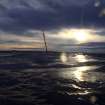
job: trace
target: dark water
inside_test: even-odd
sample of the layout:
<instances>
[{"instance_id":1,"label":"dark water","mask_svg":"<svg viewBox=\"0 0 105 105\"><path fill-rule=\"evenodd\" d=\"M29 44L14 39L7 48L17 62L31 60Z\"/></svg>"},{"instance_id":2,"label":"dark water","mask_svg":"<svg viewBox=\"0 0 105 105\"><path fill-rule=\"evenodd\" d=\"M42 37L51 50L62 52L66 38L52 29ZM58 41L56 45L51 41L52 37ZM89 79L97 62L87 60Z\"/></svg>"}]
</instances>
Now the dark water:
<instances>
[{"instance_id":1,"label":"dark water","mask_svg":"<svg viewBox=\"0 0 105 105\"><path fill-rule=\"evenodd\" d=\"M39 52L17 52L11 51L13 52L0 52L0 105L83 105L105 105L105 55L103 54L92 54L72 53L59 53L49 52L47 55L43 53Z\"/></svg>"}]
</instances>

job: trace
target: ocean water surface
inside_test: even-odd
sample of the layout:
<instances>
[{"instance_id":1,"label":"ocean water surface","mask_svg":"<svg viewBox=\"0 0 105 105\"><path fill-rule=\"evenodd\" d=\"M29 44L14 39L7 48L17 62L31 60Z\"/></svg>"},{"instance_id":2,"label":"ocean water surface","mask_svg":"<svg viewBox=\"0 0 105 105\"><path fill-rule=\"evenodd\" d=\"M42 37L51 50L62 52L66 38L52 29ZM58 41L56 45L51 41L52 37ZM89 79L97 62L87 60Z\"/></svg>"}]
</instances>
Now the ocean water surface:
<instances>
[{"instance_id":1,"label":"ocean water surface","mask_svg":"<svg viewBox=\"0 0 105 105\"><path fill-rule=\"evenodd\" d=\"M47 54L42 52L26 51L3 51L5 52L0 52L0 104L3 105L34 105L87 105L105 105L105 54L96 53L78 53L52 52L48 52Z\"/></svg>"}]
</instances>

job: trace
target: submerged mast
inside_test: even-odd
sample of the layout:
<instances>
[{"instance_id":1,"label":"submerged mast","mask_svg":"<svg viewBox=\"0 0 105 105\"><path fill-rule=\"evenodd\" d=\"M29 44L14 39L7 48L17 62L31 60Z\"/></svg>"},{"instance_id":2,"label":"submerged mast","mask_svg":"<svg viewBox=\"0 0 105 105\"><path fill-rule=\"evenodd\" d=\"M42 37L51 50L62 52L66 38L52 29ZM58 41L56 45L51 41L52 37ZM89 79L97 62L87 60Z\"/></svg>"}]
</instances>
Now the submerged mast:
<instances>
[{"instance_id":1,"label":"submerged mast","mask_svg":"<svg viewBox=\"0 0 105 105\"><path fill-rule=\"evenodd\" d=\"M47 45L46 38L44 31L43 32L43 36L45 48L46 54L48 51Z\"/></svg>"}]
</instances>

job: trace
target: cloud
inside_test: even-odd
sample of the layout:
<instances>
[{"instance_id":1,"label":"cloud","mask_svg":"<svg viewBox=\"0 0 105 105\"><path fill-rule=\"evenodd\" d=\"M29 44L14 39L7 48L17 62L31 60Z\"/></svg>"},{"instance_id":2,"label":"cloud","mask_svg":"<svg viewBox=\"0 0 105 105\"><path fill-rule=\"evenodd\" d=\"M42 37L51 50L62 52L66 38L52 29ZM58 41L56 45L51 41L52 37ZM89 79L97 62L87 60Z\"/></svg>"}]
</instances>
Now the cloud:
<instances>
[{"instance_id":1,"label":"cloud","mask_svg":"<svg viewBox=\"0 0 105 105\"><path fill-rule=\"evenodd\" d=\"M40 31L44 30L46 33L47 38L47 42L50 47L56 46L55 47L60 45L64 43L65 44L72 44L76 42L71 38L72 39L65 39L60 36L62 36L61 34L62 30L66 29L67 30L74 29L78 29L83 28L92 30L91 29L93 26L95 30L90 33L94 34L92 36L96 34L97 36L96 40L97 39L101 40L104 39L103 37L105 34L104 28L105 24L105 18L104 14L105 10L104 11L105 5L105 0L57 0L0 0L0 44L21 44L25 45L30 44L34 47L33 43L35 44L37 43L42 44L43 42L42 32Z\"/></svg>"},{"instance_id":2,"label":"cloud","mask_svg":"<svg viewBox=\"0 0 105 105\"><path fill-rule=\"evenodd\" d=\"M78 0L39 0L1 0L0 3L0 30L10 33L21 34L26 33L27 30L48 30L46 31L52 30L59 29L67 27L80 27L81 15L81 8L85 9L84 10L84 27L90 27L91 25L95 25L95 27L101 26L103 27L105 23L103 20L104 20L104 17L102 18L99 17L99 13L101 10L101 4L99 8L94 7L94 1L90 0L80 0L78 3Z\"/></svg>"},{"instance_id":3,"label":"cloud","mask_svg":"<svg viewBox=\"0 0 105 105\"><path fill-rule=\"evenodd\" d=\"M2 33L0 36L0 44L10 43L11 44L15 43L16 44L26 44L27 43L28 44L33 43L37 44L35 43L41 43L41 39L40 41L39 37L35 37L35 39L33 35L33 37L27 36L22 35L22 36L15 35L13 34L14 35L10 34L6 34Z\"/></svg>"}]
</instances>

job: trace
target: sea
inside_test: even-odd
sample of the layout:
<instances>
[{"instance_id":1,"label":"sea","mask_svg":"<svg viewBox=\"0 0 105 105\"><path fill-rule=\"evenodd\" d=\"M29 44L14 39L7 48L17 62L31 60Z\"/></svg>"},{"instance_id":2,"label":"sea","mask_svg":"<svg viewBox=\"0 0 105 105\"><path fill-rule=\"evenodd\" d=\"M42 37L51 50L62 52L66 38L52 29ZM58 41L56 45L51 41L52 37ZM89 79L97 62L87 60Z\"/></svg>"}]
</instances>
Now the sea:
<instances>
[{"instance_id":1,"label":"sea","mask_svg":"<svg viewBox=\"0 0 105 105\"><path fill-rule=\"evenodd\" d=\"M105 49L99 48L92 49L86 48L88 49L79 49L73 50L70 52L71 48L67 51L48 51L47 53L43 51L19 51L15 50L5 51L0 51L0 105L105 105Z\"/></svg>"}]
</instances>

